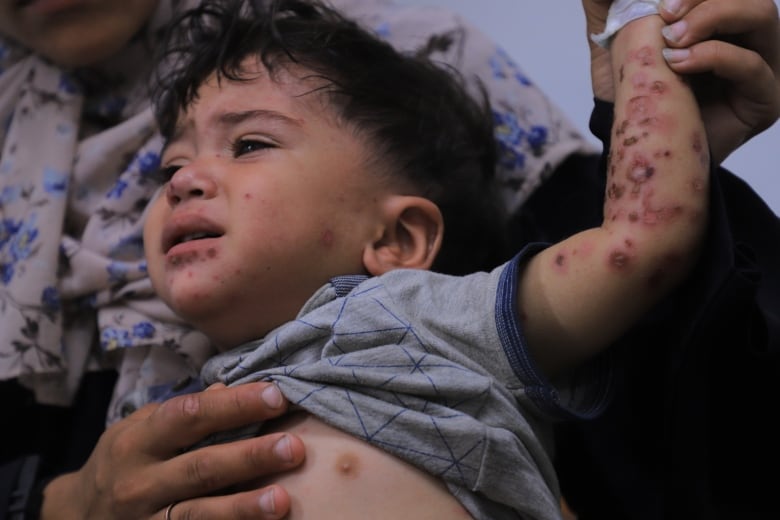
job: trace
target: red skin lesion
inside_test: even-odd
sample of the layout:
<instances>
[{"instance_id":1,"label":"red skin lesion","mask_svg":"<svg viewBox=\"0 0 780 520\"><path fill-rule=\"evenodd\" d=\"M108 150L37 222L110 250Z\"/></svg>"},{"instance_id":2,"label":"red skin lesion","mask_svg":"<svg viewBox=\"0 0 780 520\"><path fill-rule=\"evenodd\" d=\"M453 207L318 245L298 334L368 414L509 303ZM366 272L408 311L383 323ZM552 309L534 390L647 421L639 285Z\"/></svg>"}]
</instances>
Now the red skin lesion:
<instances>
[{"instance_id":1,"label":"red skin lesion","mask_svg":"<svg viewBox=\"0 0 780 520\"><path fill-rule=\"evenodd\" d=\"M639 142L640 138L636 136L632 136L628 138L626 138L623 142L624 146L628 147L633 145Z\"/></svg>"},{"instance_id":2,"label":"red skin lesion","mask_svg":"<svg viewBox=\"0 0 780 520\"><path fill-rule=\"evenodd\" d=\"M559 251L553 259L553 270L561 274L566 274L568 270L568 260L566 251Z\"/></svg>"},{"instance_id":3,"label":"red skin lesion","mask_svg":"<svg viewBox=\"0 0 780 520\"><path fill-rule=\"evenodd\" d=\"M621 199L626 189L624 185L615 183L614 182L609 186L607 194L608 198L613 200L617 200Z\"/></svg>"},{"instance_id":4,"label":"red skin lesion","mask_svg":"<svg viewBox=\"0 0 780 520\"><path fill-rule=\"evenodd\" d=\"M656 117L654 117L650 116L652 117L647 117L639 121L639 126L646 127L653 127L658 125L660 120Z\"/></svg>"},{"instance_id":5,"label":"red skin lesion","mask_svg":"<svg viewBox=\"0 0 780 520\"><path fill-rule=\"evenodd\" d=\"M650 85L650 90L652 93L660 95L664 93L668 90L668 86L662 81L655 81Z\"/></svg>"},{"instance_id":6,"label":"red skin lesion","mask_svg":"<svg viewBox=\"0 0 780 520\"><path fill-rule=\"evenodd\" d=\"M629 58L630 60L639 62L640 66L644 67L648 67L652 66L656 64L655 51L649 46L644 46L632 53L631 53Z\"/></svg>"},{"instance_id":7,"label":"red skin lesion","mask_svg":"<svg viewBox=\"0 0 780 520\"><path fill-rule=\"evenodd\" d=\"M635 96L628 101L627 112L629 119L634 120L641 120L653 116L657 111L657 103L649 95L641 94L642 95Z\"/></svg>"},{"instance_id":8,"label":"red skin lesion","mask_svg":"<svg viewBox=\"0 0 780 520\"><path fill-rule=\"evenodd\" d=\"M670 207L653 208L651 202L652 194L648 194L643 201L643 214L642 223L649 225L655 225L664 222L668 222L680 216L684 211L683 207L679 205L675 205Z\"/></svg>"},{"instance_id":9,"label":"red skin lesion","mask_svg":"<svg viewBox=\"0 0 780 520\"><path fill-rule=\"evenodd\" d=\"M632 252L635 248L634 241L630 238L627 237L623 239L622 247L615 248L608 256L608 264L611 269L624 272L631 267L633 256Z\"/></svg>"},{"instance_id":10,"label":"red skin lesion","mask_svg":"<svg viewBox=\"0 0 780 520\"><path fill-rule=\"evenodd\" d=\"M329 249L333 247L334 241L334 234L329 228L323 231L320 239L320 243L324 248Z\"/></svg>"},{"instance_id":11,"label":"red skin lesion","mask_svg":"<svg viewBox=\"0 0 780 520\"><path fill-rule=\"evenodd\" d=\"M640 72L632 75L632 86L639 90L644 89L647 85L647 80L648 82L647 76L644 72Z\"/></svg>"},{"instance_id":12,"label":"red skin lesion","mask_svg":"<svg viewBox=\"0 0 780 520\"><path fill-rule=\"evenodd\" d=\"M626 120L621 123L621 124L616 130L616 135L619 136L623 135L626 131L629 126L630 126L630 121Z\"/></svg>"},{"instance_id":13,"label":"red skin lesion","mask_svg":"<svg viewBox=\"0 0 780 520\"><path fill-rule=\"evenodd\" d=\"M628 269L630 265L631 261L631 257L625 251L617 250L610 253L608 262L610 267L616 270L620 271L624 271Z\"/></svg>"},{"instance_id":14,"label":"red skin lesion","mask_svg":"<svg viewBox=\"0 0 780 520\"><path fill-rule=\"evenodd\" d=\"M338 474L350 480L357 479L361 473L360 468L360 460L355 454L347 452L339 455L337 459L335 468L337 473Z\"/></svg>"},{"instance_id":15,"label":"red skin lesion","mask_svg":"<svg viewBox=\"0 0 780 520\"><path fill-rule=\"evenodd\" d=\"M643 184L652 178L655 174L655 168L652 163L648 159L641 155L636 155L628 169L628 177L629 181L638 184Z\"/></svg>"}]
</instances>

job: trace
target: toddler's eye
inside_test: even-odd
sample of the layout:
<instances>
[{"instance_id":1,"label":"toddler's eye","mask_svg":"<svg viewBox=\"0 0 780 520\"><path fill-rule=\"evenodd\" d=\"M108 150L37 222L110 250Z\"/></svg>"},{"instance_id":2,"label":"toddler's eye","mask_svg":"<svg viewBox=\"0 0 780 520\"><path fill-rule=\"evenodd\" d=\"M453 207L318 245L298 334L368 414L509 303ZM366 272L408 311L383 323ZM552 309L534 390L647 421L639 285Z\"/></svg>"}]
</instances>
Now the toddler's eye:
<instances>
[{"instance_id":1,"label":"toddler's eye","mask_svg":"<svg viewBox=\"0 0 780 520\"><path fill-rule=\"evenodd\" d=\"M153 175L154 180L161 184L164 184L170 181L173 176L181 167L180 165L168 165L170 166L159 167Z\"/></svg>"},{"instance_id":2,"label":"toddler's eye","mask_svg":"<svg viewBox=\"0 0 780 520\"><path fill-rule=\"evenodd\" d=\"M275 146L268 142L255 139L239 139L232 146L232 150L235 157L238 157L245 154L269 148L273 148Z\"/></svg>"}]
</instances>

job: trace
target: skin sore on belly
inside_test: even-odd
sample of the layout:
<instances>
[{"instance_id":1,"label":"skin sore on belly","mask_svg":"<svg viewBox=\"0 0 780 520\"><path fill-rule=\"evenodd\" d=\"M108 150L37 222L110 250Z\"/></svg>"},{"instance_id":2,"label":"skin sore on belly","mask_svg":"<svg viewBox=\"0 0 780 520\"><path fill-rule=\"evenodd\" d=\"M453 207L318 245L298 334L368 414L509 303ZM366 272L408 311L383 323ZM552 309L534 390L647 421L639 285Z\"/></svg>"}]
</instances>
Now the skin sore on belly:
<instances>
[{"instance_id":1,"label":"skin sore on belly","mask_svg":"<svg viewBox=\"0 0 780 520\"><path fill-rule=\"evenodd\" d=\"M442 481L398 458L364 441L332 427L312 415L296 412L269 423L262 433L284 431L300 436L306 448L306 457L302 466L295 470L259 481L256 485L280 484L288 491L292 500L291 514L285 519L294 520L364 520L368 518L375 520L438 520L442 519L465 520L472 518L456 499L451 495Z\"/></svg>"}]
</instances>

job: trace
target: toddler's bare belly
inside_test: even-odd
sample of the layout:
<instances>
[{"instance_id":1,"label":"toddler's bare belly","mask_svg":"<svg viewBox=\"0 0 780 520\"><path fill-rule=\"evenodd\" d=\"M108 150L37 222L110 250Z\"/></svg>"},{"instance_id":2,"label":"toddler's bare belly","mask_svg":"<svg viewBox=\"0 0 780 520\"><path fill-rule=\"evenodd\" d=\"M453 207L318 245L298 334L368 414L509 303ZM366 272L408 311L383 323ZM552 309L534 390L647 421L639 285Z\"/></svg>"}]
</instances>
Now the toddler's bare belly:
<instances>
[{"instance_id":1,"label":"toddler's bare belly","mask_svg":"<svg viewBox=\"0 0 780 520\"><path fill-rule=\"evenodd\" d=\"M306 450L306 460L299 469L273 478L273 482L283 485L292 498L290 520L455 520L472 518L439 480L378 448L332 427L313 416L305 413L296 413L268 425L274 431L285 431L296 434L303 440Z\"/></svg>"}]
</instances>

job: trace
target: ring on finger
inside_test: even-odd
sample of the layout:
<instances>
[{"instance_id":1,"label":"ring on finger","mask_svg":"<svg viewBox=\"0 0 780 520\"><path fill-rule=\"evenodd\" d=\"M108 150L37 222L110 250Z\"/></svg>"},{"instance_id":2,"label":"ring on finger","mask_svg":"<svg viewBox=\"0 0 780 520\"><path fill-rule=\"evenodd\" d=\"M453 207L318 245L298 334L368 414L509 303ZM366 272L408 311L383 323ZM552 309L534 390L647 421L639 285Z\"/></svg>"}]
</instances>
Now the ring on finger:
<instances>
[{"instance_id":1,"label":"ring on finger","mask_svg":"<svg viewBox=\"0 0 780 520\"><path fill-rule=\"evenodd\" d=\"M179 502L172 502L171 504L167 506L164 516L164 520L172 520L172 518L171 514L173 507Z\"/></svg>"}]
</instances>

